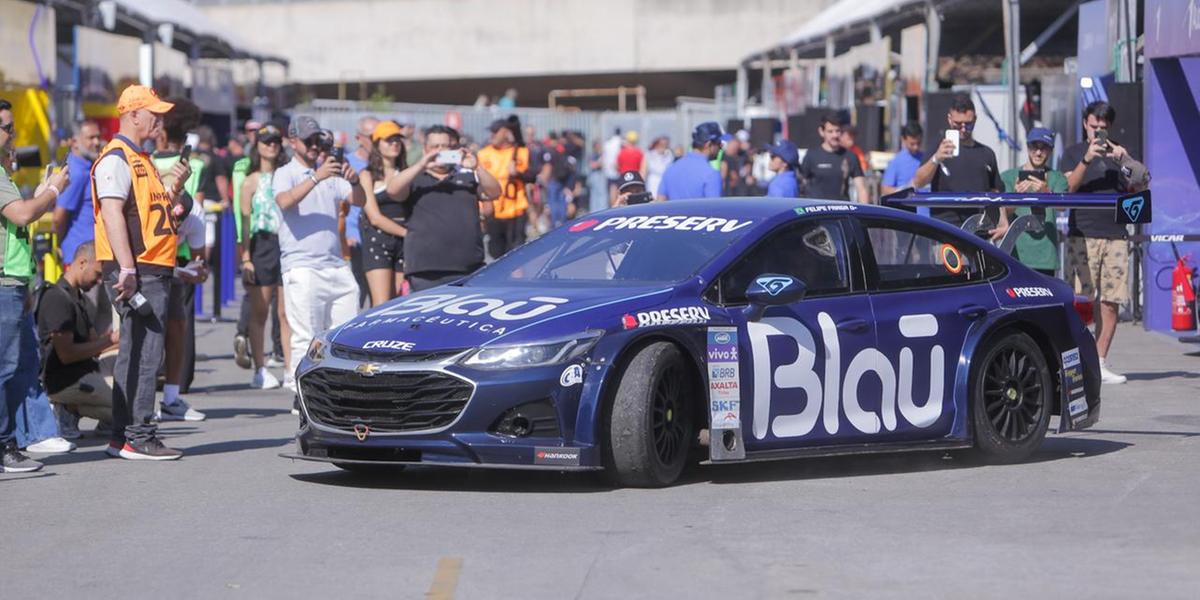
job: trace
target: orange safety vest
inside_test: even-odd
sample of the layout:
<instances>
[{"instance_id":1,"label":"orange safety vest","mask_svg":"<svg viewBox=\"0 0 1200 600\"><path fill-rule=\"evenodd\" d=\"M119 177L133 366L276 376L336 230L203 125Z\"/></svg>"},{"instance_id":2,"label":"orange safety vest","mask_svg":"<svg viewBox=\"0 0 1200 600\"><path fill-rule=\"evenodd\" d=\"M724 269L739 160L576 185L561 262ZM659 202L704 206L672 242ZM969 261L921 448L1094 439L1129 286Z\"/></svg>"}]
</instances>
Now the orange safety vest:
<instances>
[{"instance_id":1,"label":"orange safety vest","mask_svg":"<svg viewBox=\"0 0 1200 600\"><path fill-rule=\"evenodd\" d=\"M525 147L502 149L489 145L479 150L477 156L480 166L490 173L500 184L501 194L493 203L494 210L493 217L500 219L509 219L518 217L526 212L528 205L525 189L525 182L515 177L510 182L509 167L515 156L517 172L523 172L529 169L529 150Z\"/></svg>"},{"instance_id":2,"label":"orange safety vest","mask_svg":"<svg viewBox=\"0 0 1200 600\"><path fill-rule=\"evenodd\" d=\"M103 158L120 152L131 170L132 179L130 196L124 204L125 223L131 249L141 273L171 275L176 264L176 226L171 216L171 200L149 155L143 153L127 138L117 134L104 148L92 167L91 182L95 222L95 257L109 268L115 267L115 259L101 213L101 204L96 192L95 170Z\"/></svg>"}]
</instances>

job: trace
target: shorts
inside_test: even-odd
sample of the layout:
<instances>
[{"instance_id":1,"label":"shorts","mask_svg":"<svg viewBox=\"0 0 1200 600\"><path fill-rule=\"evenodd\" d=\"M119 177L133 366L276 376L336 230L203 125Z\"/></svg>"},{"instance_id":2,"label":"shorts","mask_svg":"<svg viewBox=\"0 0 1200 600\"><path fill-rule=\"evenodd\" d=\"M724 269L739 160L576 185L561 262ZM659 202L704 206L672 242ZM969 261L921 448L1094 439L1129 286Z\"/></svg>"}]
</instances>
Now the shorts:
<instances>
[{"instance_id":1,"label":"shorts","mask_svg":"<svg viewBox=\"0 0 1200 600\"><path fill-rule=\"evenodd\" d=\"M171 277L169 285L166 312L168 321L183 321L187 319L189 312L193 310L195 285L185 282L177 277Z\"/></svg>"},{"instance_id":2,"label":"shorts","mask_svg":"<svg viewBox=\"0 0 1200 600\"><path fill-rule=\"evenodd\" d=\"M1067 265L1066 280L1074 285L1077 293L1092 298L1098 295L1101 302L1124 304L1129 301L1128 277L1129 259L1128 243L1126 240L1093 238L1069 237L1067 241Z\"/></svg>"},{"instance_id":3,"label":"shorts","mask_svg":"<svg viewBox=\"0 0 1200 600\"><path fill-rule=\"evenodd\" d=\"M403 250L404 238L389 234L371 225L364 219L359 227L362 237L362 257L363 271L368 272L379 269L386 269L398 272L403 272L404 266L404 257Z\"/></svg>"},{"instance_id":4,"label":"shorts","mask_svg":"<svg viewBox=\"0 0 1200 600\"><path fill-rule=\"evenodd\" d=\"M261 286L275 286L282 285L281 262L281 252L277 234L259 231L253 234L250 241L251 262L254 269L254 285Z\"/></svg>"}]
</instances>

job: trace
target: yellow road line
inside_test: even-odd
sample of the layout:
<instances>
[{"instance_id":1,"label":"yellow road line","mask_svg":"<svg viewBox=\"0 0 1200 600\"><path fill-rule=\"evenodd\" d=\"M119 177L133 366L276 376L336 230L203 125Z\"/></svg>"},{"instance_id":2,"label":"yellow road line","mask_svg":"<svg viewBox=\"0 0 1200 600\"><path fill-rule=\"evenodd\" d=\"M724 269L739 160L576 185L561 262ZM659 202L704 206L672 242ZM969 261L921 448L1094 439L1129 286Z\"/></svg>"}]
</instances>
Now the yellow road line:
<instances>
[{"instance_id":1,"label":"yellow road line","mask_svg":"<svg viewBox=\"0 0 1200 600\"><path fill-rule=\"evenodd\" d=\"M453 600L464 560L460 557L447 557L439 559L432 583L425 597L430 600Z\"/></svg>"}]
</instances>

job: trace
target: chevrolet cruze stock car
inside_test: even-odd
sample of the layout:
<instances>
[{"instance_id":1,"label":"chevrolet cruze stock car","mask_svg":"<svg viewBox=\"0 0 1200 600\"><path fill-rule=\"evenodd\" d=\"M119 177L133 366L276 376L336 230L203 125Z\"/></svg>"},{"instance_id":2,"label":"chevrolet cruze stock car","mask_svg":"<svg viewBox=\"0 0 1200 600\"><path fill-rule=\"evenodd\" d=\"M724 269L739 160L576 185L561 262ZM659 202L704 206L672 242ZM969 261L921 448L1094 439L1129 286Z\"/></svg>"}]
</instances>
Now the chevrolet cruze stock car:
<instances>
[{"instance_id":1,"label":"chevrolet cruze stock car","mask_svg":"<svg viewBox=\"0 0 1200 600\"><path fill-rule=\"evenodd\" d=\"M1059 432L1086 427L1099 419L1098 353L1067 285L1026 268L1004 252L971 234L903 210L838 202L729 198L652 203L596 213L538 238L456 283L400 298L370 310L312 342L297 371L300 425L292 458L328 462L350 471L383 472L412 465L604 471L617 486L662 486L672 484L693 459L724 463L878 451L970 449L989 462L1019 462L1039 446L1056 414Z\"/></svg>"}]
</instances>

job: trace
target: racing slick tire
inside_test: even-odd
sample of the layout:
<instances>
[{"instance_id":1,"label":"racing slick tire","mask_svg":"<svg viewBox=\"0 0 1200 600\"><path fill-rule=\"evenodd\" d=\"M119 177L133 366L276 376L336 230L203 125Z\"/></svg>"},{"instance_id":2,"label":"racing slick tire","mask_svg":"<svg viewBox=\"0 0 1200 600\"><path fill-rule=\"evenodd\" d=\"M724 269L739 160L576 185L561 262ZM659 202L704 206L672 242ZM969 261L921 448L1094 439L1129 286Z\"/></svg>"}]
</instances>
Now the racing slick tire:
<instances>
[{"instance_id":1,"label":"racing slick tire","mask_svg":"<svg viewBox=\"0 0 1200 600\"><path fill-rule=\"evenodd\" d=\"M989 339L978 354L982 358L973 369L970 382L972 423L974 432L974 455L985 463L1006 464L1022 461L1037 449L1046 435L1053 406L1054 385L1041 349L1028 335L1007 329Z\"/></svg>"},{"instance_id":2,"label":"racing slick tire","mask_svg":"<svg viewBox=\"0 0 1200 600\"><path fill-rule=\"evenodd\" d=\"M340 462L334 462L333 465L342 470L352 473L361 475L380 476L392 475L402 472L407 465L388 464L344 463Z\"/></svg>"},{"instance_id":3,"label":"racing slick tire","mask_svg":"<svg viewBox=\"0 0 1200 600\"><path fill-rule=\"evenodd\" d=\"M689 459L691 441L694 436L694 411L688 403L693 397L686 358L678 347L668 342L654 342L639 350L622 372L606 423L609 454L606 476L615 485L630 487L663 487L671 484L679 478Z\"/></svg>"}]
</instances>

